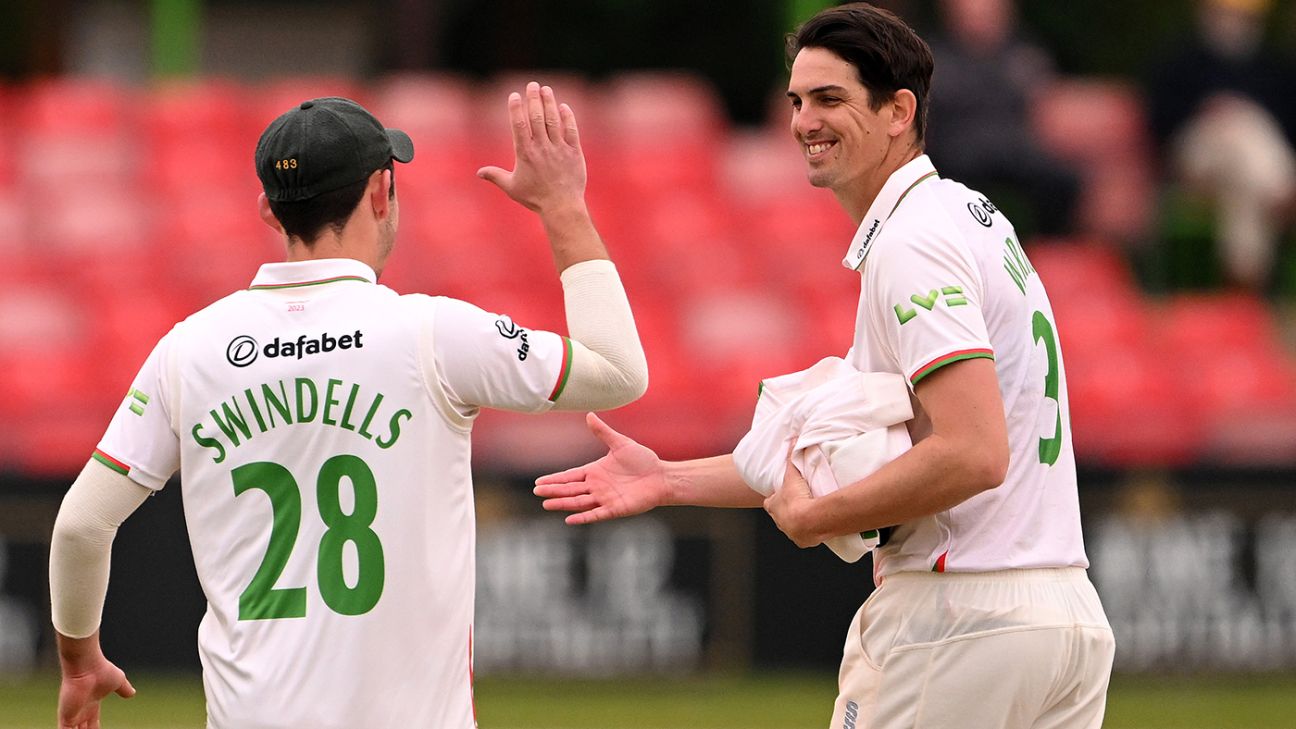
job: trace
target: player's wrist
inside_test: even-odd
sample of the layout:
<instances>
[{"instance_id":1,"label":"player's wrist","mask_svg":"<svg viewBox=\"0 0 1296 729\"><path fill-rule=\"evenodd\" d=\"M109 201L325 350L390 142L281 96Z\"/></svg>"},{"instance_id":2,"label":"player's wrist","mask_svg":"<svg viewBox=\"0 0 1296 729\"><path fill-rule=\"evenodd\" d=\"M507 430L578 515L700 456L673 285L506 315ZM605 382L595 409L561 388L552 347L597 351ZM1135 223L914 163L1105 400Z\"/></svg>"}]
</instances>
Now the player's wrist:
<instances>
[{"instance_id":1,"label":"player's wrist","mask_svg":"<svg viewBox=\"0 0 1296 729\"><path fill-rule=\"evenodd\" d=\"M546 202L538 207L537 212L546 228L553 228L564 229L588 226L593 227L588 207L582 196L572 196Z\"/></svg>"},{"instance_id":2,"label":"player's wrist","mask_svg":"<svg viewBox=\"0 0 1296 729\"><path fill-rule=\"evenodd\" d=\"M66 674L81 673L91 668L104 659L99 640L99 633L96 631L89 636L82 638L74 638L56 632L57 649L61 670Z\"/></svg>"},{"instance_id":3,"label":"player's wrist","mask_svg":"<svg viewBox=\"0 0 1296 729\"><path fill-rule=\"evenodd\" d=\"M852 525L846 525L835 523L835 517L839 517L844 509L841 502L840 491L820 497L807 499L803 504L798 518L804 534L815 544L822 544L834 538L864 531Z\"/></svg>"},{"instance_id":4,"label":"player's wrist","mask_svg":"<svg viewBox=\"0 0 1296 729\"><path fill-rule=\"evenodd\" d=\"M542 220L556 267L560 273L574 264L590 260L609 258L607 250L582 202L581 206L574 208L567 208L542 215Z\"/></svg>"},{"instance_id":5,"label":"player's wrist","mask_svg":"<svg viewBox=\"0 0 1296 729\"><path fill-rule=\"evenodd\" d=\"M674 506L687 504L685 493L687 489L687 479L682 462L661 461L661 485L655 501L657 506Z\"/></svg>"}]
</instances>

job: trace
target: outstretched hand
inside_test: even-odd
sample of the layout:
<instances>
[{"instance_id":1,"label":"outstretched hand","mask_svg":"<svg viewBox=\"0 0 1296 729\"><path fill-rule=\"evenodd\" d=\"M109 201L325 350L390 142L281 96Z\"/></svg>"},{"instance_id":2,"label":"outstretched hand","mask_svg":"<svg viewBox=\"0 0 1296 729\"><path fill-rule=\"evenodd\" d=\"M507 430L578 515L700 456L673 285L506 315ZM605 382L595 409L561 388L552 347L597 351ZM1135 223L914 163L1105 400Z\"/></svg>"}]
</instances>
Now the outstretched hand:
<instances>
[{"instance_id":1,"label":"outstretched hand","mask_svg":"<svg viewBox=\"0 0 1296 729\"><path fill-rule=\"evenodd\" d=\"M100 701L113 692L125 699L134 696L136 692L123 671L104 657L100 655L83 667L73 670L65 666L58 699L58 729L100 729Z\"/></svg>"},{"instance_id":2,"label":"outstretched hand","mask_svg":"<svg viewBox=\"0 0 1296 729\"><path fill-rule=\"evenodd\" d=\"M531 81L525 89L525 99L516 92L509 95L508 105L515 155L515 164L512 172L496 166L486 166L478 170L477 175L500 187L509 197L530 209L541 214L561 210L572 205L583 205L587 174L574 113L567 104L558 104L552 88Z\"/></svg>"},{"instance_id":3,"label":"outstretched hand","mask_svg":"<svg viewBox=\"0 0 1296 729\"><path fill-rule=\"evenodd\" d=\"M569 524L585 524L635 515L665 504L669 491L662 463L653 451L614 430L593 413L586 415L587 426L609 450L608 454L588 464L537 478L534 493L544 499L542 508L552 511L571 511L564 521Z\"/></svg>"}]
</instances>

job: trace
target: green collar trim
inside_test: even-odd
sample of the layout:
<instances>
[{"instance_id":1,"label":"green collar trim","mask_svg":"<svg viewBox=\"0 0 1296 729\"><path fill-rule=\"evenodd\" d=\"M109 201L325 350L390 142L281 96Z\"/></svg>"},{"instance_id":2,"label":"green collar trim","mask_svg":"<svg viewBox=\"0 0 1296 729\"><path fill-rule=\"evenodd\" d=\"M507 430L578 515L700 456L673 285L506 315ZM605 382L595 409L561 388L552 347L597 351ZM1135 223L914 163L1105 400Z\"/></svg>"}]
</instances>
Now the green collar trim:
<instances>
[{"instance_id":1,"label":"green collar trim","mask_svg":"<svg viewBox=\"0 0 1296 729\"><path fill-rule=\"evenodd\" d=\"M310 281L279 284L258 284L250 286L248 290L267 290L296 288L319 285L344 281L358 281L368 283L372 283L367 279L360 276L352 276L348 275Z\"/></svg>"}]
</instances>

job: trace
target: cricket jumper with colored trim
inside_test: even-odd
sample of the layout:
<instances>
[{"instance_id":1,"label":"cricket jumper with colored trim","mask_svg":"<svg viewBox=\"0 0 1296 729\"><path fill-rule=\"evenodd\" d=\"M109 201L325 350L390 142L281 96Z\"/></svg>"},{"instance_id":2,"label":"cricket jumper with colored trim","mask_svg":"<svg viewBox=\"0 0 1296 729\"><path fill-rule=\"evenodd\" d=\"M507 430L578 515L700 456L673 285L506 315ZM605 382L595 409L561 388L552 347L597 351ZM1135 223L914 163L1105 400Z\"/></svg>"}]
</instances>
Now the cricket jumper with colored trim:
<instances>
[{"instance_id":1,"label":"cricket jumper with colored trim","mask_svg":"<svg viewBox=\"0 0 1296 729\"><path fill-rule=\"evenodd\" d=\"M209 605L198 635L208 706L208 726L214 729L437 727L474 728L470 653L475 581L475 524L470 464L470 429L481 406L543 413L560 394L571 364L570 342L556 333L524 329L507 318L450 298L398 294L375 283L375 273L359 261L340 259L263 265L249 290L235 293L178 323L149 356L93 457L150 489L161 489L177 470L181 472L184 507L197 573Z\"/></svg>"},{"instance_id":2,"label":"cricket jumper with colored trim","mask_svg":"<svg viewBox=\"0 0 1296 729\"><path fill-rule=\"evenodd\" d=\"M1088 566L1082 540L1064 369L1053 314L1043 285L1024 253L1013 226L985 197L959 183L941 178L925 154L894 171L866 214L842 264L861 273L861 293L854 342L847 359L861 371L900 373L914 386L941 367L970 358L993 359L1005 410L1011 458L1005 483L938 514L896 526L885 543L875 551L875 580L880 584L887 574L917 571L984 572L1007 569Z\"/></svg>"}]
</instances>

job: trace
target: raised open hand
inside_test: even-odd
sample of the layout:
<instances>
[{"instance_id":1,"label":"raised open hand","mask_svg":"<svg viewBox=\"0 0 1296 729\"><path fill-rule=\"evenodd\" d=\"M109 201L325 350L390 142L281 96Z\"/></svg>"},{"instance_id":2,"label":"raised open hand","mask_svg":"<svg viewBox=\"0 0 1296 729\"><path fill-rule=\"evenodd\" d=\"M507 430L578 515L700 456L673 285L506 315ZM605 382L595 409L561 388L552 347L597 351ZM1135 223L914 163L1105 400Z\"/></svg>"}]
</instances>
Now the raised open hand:
<instances>
[{"instance_id":1,"label":"raised open hand","mask_svg":"<svg viewBox=\"0 0 1296 729\"><path fill-rule=\"evenodd\" d=\"M525 89L525 98L516 92L509 95L508 104L515 154L514 170L509 171L496 166L486 166L478 170L477 175L497 185L512 199L534 211L543 214L558 211L572 205L583 206L587 175L585 161L581 148L575 115L567 104L558 104L551 88L531 81Z\"/></svg>"}]
</instances>

